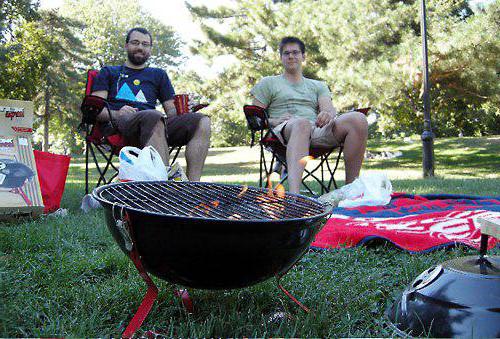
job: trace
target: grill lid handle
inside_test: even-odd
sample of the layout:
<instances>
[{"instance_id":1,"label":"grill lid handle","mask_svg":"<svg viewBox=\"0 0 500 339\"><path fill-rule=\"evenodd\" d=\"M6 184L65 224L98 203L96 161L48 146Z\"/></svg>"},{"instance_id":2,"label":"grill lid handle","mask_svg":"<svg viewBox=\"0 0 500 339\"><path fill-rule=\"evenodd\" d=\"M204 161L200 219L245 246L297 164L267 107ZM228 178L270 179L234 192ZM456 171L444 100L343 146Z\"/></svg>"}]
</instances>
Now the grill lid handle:
<instances>
[{"instance_id":1,"label":"grill lid handle","mask_svg":"<svg viewBox=\"0 0 500 339\"><path fill-rule=\"evenodd\" d=\"M480 259L483 259L486 254L487 250L488 240L488 236L491 236L499 240L500 240L500 218L478 218L478 222L480 223L481 227L481 236L480 255Z\"/></svg>"}]
</instances>

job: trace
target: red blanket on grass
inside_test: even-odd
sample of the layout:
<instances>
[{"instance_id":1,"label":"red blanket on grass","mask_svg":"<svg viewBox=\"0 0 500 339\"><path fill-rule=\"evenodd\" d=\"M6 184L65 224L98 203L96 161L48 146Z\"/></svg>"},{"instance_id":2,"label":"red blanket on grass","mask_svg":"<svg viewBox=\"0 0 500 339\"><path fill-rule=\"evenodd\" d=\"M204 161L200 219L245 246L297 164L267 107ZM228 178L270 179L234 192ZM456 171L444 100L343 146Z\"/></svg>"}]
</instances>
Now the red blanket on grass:
<instances>
[{"instance_id":1,"label":"red blanket on grass","mask_svg":"<svg viewBox=\"0 0 500 339\"><path fill-rule=\"evenodd\" d=\"M500 197L486 197L451 195L424 195L420 196L401 193L394 193L390 203L385 206L368 206L353 208L334 208L333 213L323 228L317 235L311 246L315 248L327 248L350 247L364 244L377 239L385 240L400 248L413 252L429 251L439 248L460 244L479 249L481 232L477 217L500 217ZM497 240L489 237L488 249L497 245Z\"/></svg>"}]
</instances>

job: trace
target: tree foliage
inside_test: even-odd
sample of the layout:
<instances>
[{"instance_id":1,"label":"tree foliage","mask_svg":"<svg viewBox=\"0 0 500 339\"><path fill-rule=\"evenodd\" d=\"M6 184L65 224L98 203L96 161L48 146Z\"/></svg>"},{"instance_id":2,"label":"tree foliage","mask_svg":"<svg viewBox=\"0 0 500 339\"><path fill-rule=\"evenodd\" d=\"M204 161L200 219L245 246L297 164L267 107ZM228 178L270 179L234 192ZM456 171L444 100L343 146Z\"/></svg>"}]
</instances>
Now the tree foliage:
<instances>
[{"instance_id":1,"label":"tree foliage","mask_svg":"<svg viewBox=\"0 0 500 339\"><path fill-rule=\"evenodd\" d=\"M14 27L18 26L27 21L31 21L38 18L37 12L38 2L34 2L30 0L0 0L0 62L6 62L5 56L9 53L9 51L4 44L12 38L12 34Z\"/></svg>"},{"instance_id":2,"label":"tree foliage","mask_svg":"<svg viewBox=\"0 0 500 339\"><path fill-rule=\"evenodd\" d=\"M35 115L41 118L35 120L35 127L42 125L44 149L48 151L49 143L49 121L54 118L74 125L76 108L79 96L75 86L78 82L79 73L75 65L85 62L84 56L85 52L81 41L75 36L74 31L82 26L78 22L60 16L54 11L39 11L39 20L23 23L13 33L12 39L6 45L12 51L7 56L5 67L0 70L0 97L35 101ZM75 138L67 132L66 140L73 142Z\"/></svg>"}]
</instances>

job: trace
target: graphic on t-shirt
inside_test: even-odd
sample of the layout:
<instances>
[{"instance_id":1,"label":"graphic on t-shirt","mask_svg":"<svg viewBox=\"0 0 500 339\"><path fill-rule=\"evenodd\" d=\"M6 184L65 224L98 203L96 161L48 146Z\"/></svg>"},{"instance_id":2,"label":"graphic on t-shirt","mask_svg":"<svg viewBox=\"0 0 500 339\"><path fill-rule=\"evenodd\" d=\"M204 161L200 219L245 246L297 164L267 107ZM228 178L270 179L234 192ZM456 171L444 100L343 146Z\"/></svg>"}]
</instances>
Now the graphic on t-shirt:
<instances>
[{"instance_id":1,"label":"graphic on t-shirt","mask_svg":"<svg viewBox=\"0 0 500 339\"><path fill-rule=\"evenodd\" d=\"M138 90L140 91L135 96L127 83L124 83L118 92L116 96L116 99L120 99L135 102L139 102L146 103L147 101L144 94L142 90Z\"/></svg>"},{"instance_id":2,"label":"graphic on t-shirt","mask_svg":"<svg viewBox=\"0 0 500 339\"><path fill-rule=\"evenodd\" d=\"M142 90L140 90L137 94L135 98L136 98L136 101L146 103L147 101L144 94Z\"/></svg>"},{"instance_id":3,"label":"graphic on t-shirt","mask_svg":"<svg viewBox=\"0 0 500 339\"><path fill-rule=\"evenodd\" d=\"M139 79L135 79L133 82L133 84L137 86L141 84L139 83L141 83Z\"/></svg>"},{"instance_id":4,"label":"graphic on t-shirt","mask_svg":"<svg viewBox=\"0 0 500 339\"><path fill-rule=\"evenodd\" d=\"M136 101L136 99L134 95L129 86L126 83L122 85L116 96L117 99L121 99L131 101Z\"/></svg>"}]
</instances>

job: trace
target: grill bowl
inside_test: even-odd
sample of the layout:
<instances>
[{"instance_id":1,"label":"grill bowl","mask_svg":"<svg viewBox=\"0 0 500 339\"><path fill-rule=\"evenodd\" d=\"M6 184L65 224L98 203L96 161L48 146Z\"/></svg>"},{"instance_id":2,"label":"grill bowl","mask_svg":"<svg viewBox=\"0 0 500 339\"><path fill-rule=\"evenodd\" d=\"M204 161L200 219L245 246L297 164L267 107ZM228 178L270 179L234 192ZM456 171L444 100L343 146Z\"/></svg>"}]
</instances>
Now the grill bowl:
<instances>
[{"instance_id":1,"label":"grill bowl","mask_svg":"<svg viewBox=\"0 0 500 339\"><path fill-rule=\"evenodd\" d=\"M225 289L246 287L265 280L273 276L286 273L295 262L299 260L325 222L330 210L315 200L303 196L286 193L283 197L268 198L268 190L250 187L242 194L243 186L192 182L130 182L105 185L95 189L92 194L103 206L108 227L122 251L128 254L125 241L116 223L126 211L129 221L130 233L145 269L150 273L162 279L188 287L207 289Z\"/></svg>"}]
</instances>

